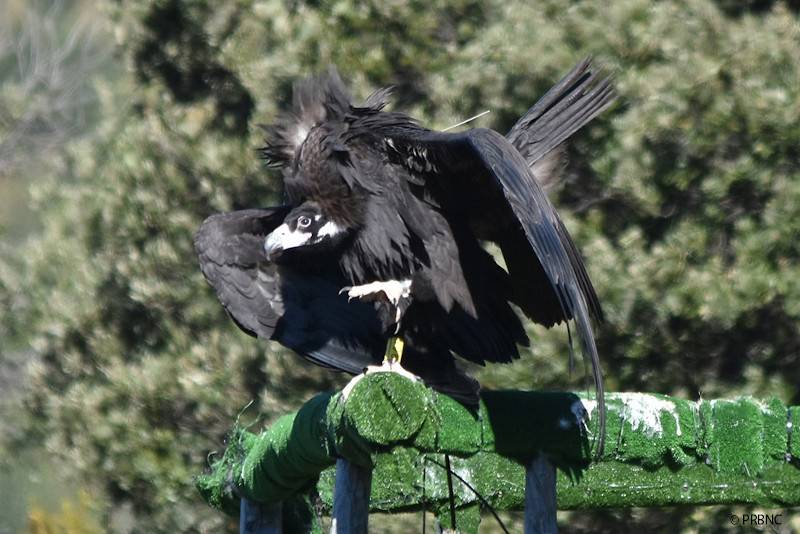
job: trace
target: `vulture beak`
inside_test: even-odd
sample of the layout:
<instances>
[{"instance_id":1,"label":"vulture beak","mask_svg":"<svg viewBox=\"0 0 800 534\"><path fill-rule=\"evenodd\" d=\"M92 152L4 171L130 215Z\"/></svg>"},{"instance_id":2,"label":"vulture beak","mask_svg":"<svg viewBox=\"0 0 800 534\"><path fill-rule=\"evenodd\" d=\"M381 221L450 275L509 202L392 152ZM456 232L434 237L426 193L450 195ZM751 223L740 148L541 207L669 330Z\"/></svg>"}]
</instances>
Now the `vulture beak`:
<instances>
[{"instance_id":1,"label":"vulture beak","mask_svg":"<svg viewBox=\"0 0 800 534\"><path fill-rule=\"evenodd\" d=\"M307 243L312 235L310 232L304 232L296 230L293 232L287 224L282 224L267 236L264 243L264 250L268 258L270 258L285 250L301 246Z\"/></svg>"}]
</instances>

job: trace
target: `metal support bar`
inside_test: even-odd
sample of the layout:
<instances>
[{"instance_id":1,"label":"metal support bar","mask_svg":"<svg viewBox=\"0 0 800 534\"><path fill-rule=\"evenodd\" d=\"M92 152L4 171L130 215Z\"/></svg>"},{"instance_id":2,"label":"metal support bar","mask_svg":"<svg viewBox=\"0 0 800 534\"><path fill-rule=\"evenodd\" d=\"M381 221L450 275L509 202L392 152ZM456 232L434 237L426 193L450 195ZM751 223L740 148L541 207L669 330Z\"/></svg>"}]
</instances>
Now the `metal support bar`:
<instances>
[{"instance_id":1,"label":"metal support bar","mask_svg":"<svg viewBox=\"0 0 800 534\"><path fill-rule=\"evenodd\" d=\"M281 534L282 530L282 502L268 503L258 503L242 497L240 509L240 534Z\"/></svg>"},{"instance_id":2,"label":"metal support bar","mask_svg":"<svg viewBox=\"0 0 800 534\"><path fill-rule=\"evenodd\" d=\"M336 466L336 474L332 512L331 534L367 534L368 521L369 515L372 471L343 459L338 459Z\"/></svg>"},{"instance_id":3,"label":"metal support bar","mask_svg":"<svg viewBox=\"0 0 800 534\"><path fill-rule=\"evenodd\" d=\"M556 485L556 469L549 461L544 454L539 454L526 470L525 513L524 534L557 534L557 508Z\"/></svg>"}]
</instances>

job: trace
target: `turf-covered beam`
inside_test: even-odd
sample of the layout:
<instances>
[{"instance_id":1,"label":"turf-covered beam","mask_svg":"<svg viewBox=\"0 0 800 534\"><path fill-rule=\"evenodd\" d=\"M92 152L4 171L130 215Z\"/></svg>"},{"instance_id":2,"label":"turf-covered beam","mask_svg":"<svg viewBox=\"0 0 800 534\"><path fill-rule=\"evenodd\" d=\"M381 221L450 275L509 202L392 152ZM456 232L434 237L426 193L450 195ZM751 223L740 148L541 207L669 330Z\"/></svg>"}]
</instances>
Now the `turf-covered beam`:
<instances>
[{"instance_id":1,"label":"turf-covered beam","mask_svg":"<svg viewBox=\"0 0 800 534\"><path fill-rule=\"evenodd\" d=\"M341 393L316 395L297 412L281 418L260 435L235 428L225 452L196 483L210 505L238 517L240 496L259 502L284 501L284 521L306 520L308 495L316 490L328 507L333 502L334 464L341 457L372 470L371 511L446 510L449 502L444 464L446 454L457 477L454 484L455 503L465 517L473 517L483 501L498 510L521 510L524 505L525 469L541 450L558 469L557 492L559 509L700 504L747 503L767 507L800 506L800 407L790 409L775 398L760 400L747 398L693 402L654 394L618 393L607 394L608 422L604 454L598 462L590 462L597 437L592 424L593 399L574 394L512 391L484 391L478 409L471 409L393 373L377 373L360 380L344 400Z\"/></svg>"}]
</instances>

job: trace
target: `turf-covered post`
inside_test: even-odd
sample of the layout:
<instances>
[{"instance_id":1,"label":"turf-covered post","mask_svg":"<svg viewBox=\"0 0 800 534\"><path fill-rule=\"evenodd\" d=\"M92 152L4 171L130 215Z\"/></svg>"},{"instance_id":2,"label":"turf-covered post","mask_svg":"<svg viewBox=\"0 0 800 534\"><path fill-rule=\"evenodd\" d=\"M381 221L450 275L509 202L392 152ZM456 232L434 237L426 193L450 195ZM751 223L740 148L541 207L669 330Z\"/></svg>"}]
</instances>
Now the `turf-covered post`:
<instances>
[{"instance_id":1,"label":"turf-covered post","mask_svg":"<svg viewBox=\"0 0 800 534\"><path fill-rule=\"evenodd\" d=\"M240 534L280 534L282 531L282 502L268 503L258 503L245 498L241 499L240 514Z\"/></svg>"},{"instance_id":2,"label":"turf-covered post","mask_svg":"<svg viewBox=\"0 0 800 534\"><path fill-rule=\"evenodd\" d=\"M557 528L556 468L550 462L544 454L539 454L526 469L525 484L525 515L524 530L525 534L556 534Z\"/></svg>"},{"instance_id":3,"label":"turf-covered post","mask_svg":"<svg viewBox=\"0 0 800 534\"><path fill-rule=\"evenodd\" d=\"M370 509L370 498L372 471L348 460L338 459L336 465L336 474L332 509L331 534L366 534Z\"/></svg>"},{"instance_id":4,"label":"turf-covered post","mask_svg":"<svg viewBox=\"0 0 800 534\"><path fill-rule=\"evenodd\" d=\"M452 399L393 373L375 373L360 380L344 404L340 393L317 395L295 413L286 415L258 434L235 428L224 454L215 458L211 471L197 477L197 487L210 505L238 518L241 498L259 502L284 501L283 523L290 521L287 503L300 498L307 514L329 514L335 497L354 498L354 490L338 488L334 466L341 457L367 469L360 504L371 491L373 512L427 510L444 517L452 502L440 465L448 454L458 476L453 485L457 512L481 505L484 510L533 510L542 499L528 496L529 507L521 488L536 489L525 469L539 453L557 468L558 505L560 510L683 505L746 504L769 508L800 507L800 406L788 406L776 398L758 399L746 398L691 401L646 393L607 393L608 424L605 454L595 460L590 433L595 399L574 394L515 391L483 391L479 408L471 410ZM345 532L341 522L357 516L342 516L337 502L338 532Z\"/></svg>"}]
</instances>

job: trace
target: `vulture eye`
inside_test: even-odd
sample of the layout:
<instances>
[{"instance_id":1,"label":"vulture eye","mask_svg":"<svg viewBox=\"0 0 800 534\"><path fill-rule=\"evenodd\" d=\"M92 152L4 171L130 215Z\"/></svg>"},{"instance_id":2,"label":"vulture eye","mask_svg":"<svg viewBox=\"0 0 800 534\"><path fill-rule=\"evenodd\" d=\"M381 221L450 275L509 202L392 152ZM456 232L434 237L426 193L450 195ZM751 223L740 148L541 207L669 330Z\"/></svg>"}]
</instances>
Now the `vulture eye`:
<instances>
[{"instance_id":1,"label":"vulture eye","mask_svg":"<svg viewBox=\"0 0 800 534\"><path fill-rule=\"evenodd\" d=\"M306 216L299 216L297 220L297 227L301 229L303 229L307 228L311 225L312 221L310 217Z\"/></svg>"}]
</instances>

